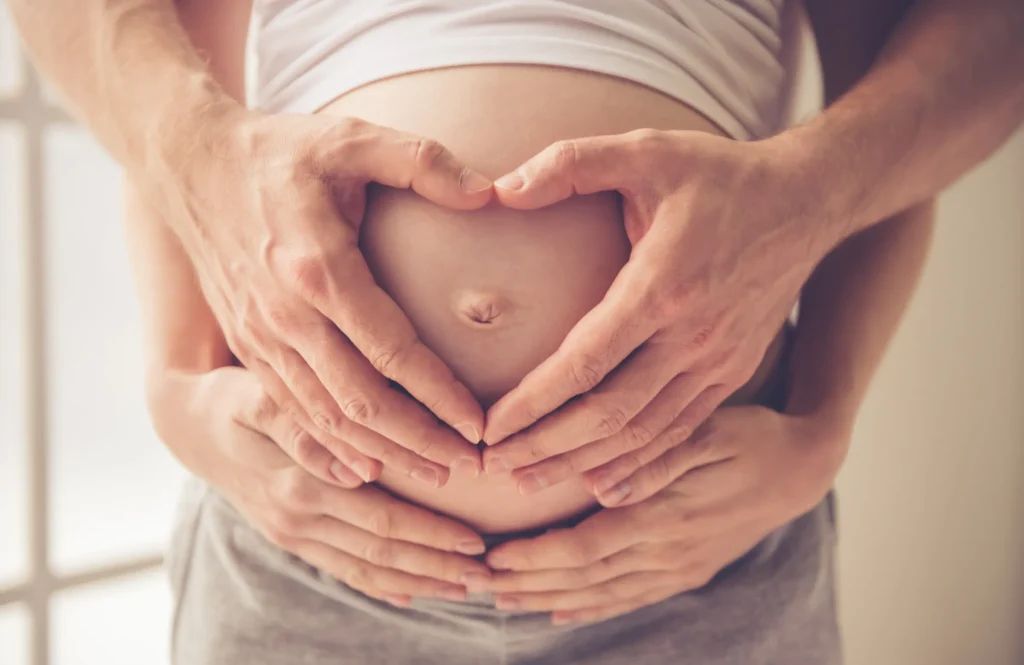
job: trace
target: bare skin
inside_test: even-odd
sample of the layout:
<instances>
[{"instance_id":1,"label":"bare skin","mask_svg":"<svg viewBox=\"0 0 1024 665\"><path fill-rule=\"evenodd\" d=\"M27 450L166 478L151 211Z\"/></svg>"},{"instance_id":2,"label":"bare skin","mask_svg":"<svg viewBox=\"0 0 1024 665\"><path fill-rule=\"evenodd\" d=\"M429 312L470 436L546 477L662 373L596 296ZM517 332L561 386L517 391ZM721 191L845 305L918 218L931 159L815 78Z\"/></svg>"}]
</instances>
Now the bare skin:
<instances>
[{"instance_id":1,"label":"bare skin","mask_svg":"<svg viewBox=\"0 0 1024 665\"><path fill-rule=\"evenodd\" d=\"M652 458L642 450L664 431L690 434L725 397L750 377L759 360L756 350L766 346L819 259L844 239L935 193L997 147L1024 119L1024 42L1024 4L1010 0L985 3L941 1L915 3L891 38L874 40L886 45L865 78L809 123L765 140L742 145L697 133L656 130L557 142L495 182L501 204L523 210L540 208L578 194L617 190L623 197L627 231L634 250L604 299L575 326L558 350L488 411L484 440L495 445L485 453L485 463L508 467L533 487L563 478L567 469L605 463L624 454ZM590 485L599 497L625 479L609 469L593 469ZM821 3L813 9L821 27L834 10ZM983 116L992 124L983 128L973 120Z\"/></svg>"},{"instance_id":2,"label":"bare skin","mask_svg":"<svg viewBox=\"0 0 1024 665\"><path fill-rule=\"evenodd\" d=\"M473 210L486 204L492 190L437 144L353 122L259 116L247 111L218 83L186 36L171 0L90 1L18 0L7 3L35 60L103 144L140 179L139 186L161 207L185 248L234 352L251 366L281 405L338 438L351 432L350 421L423 456L420 468L393 454L394 462L430 485L442 485L458 459L474 468L478 457L413 401L388 391L378 369L474 442L483 429L482 413L470 394L418 340L396 306L375 289L356 248L353 220L361 216L363 186L372 179L410 188L444 206ZM654 387L590 400L586 411L542 426L567 433L552 450L528 438L500 455L505 462L528 451L531 463L594 441L594 434L619 432L670 386L694 404L678 428L683 431L751 376L758 361L749 348L766 348L783 310L812 266L845 237L932 195L993 151L1019 124L1023 115L1024 7L1016 0L919 0L868 76L817 120L743 152L705 138L649 133L587 143L560 144L523 169L534 181L501 196L504 204L518 208L539 207L581 189L623 189L629 180L609 175L610 165L632 164L637 172L653 162L678 178L694 160L708 164L711 182L690 179L686 192L668 177L637 198L636 228L677 242L669 252L639 251L610 297L528 381L490 409L485 435L490 444L505 439L599 382L632 351L658 333L687 352ZM631 327L617 344L604 344L633 311L614 295L649 275L637 299L657 323ZM733 215L722 215L715 191L728 186ZM383 444L362 439L348 443L381 457ZM247 13L247 1L216 3L219 11ZM676 219L678 209L715 213ZM621 441L614 452L627 455L636 444ZM752 227L744 211L763 210ZM665 266L689 266L682 277ZM619 373L636 374L634 362Z\"/></svg>"},{"instance_id":3,"label":"bare skin","mask_svg":"<svg viewBox=\"0 0 1024 665\"><path fill-rule=\"evenodd\" d=\"M240 368L216 369L230 360L216 323L188 276L188 260L153 211L137 211L128 229L149 229L133 239L151 337L151 407L169 446L192 470L220 488L269 539L371 595L402 605L412 595L450 596L471 587L503 591L502 603L556 610L556 620L597 618L653 601L652 582L658 591L695 587L769 531L820 500L844 455L854 412L917 277L931 221L927 208L883 226L828 260L810 288L792 368L794 395L786 417L755 407L731 407L688 446L662 436L659 454L647 468L626 468L628 491L602 500L630 507L626 512L608 511L556 536L499 547L488 560L492 566L522 571L502 574L491 584L477 563L458 555L482 546L469 529L366 487L349 500L342 490L325 488L320 478L264 451L271 438L287 451L303 438L298 424L281 412ZM553 344L601 291L578 277L610 280L623 261L624 233L600 197L580 198L554 208L557 218L489 209L466 216L390 190L372 200L362 242L377 277L402 304L421 333L486 402L527 369L535 348ZM506 70L511 79L466 68L437 76L404 78L340 100L335 107L355 113L399 114L374 118L410 130L403 122L439 122L432 132L449 132L453 147L486 172L518 158L500 143L482 144L479 129L451 113L405 118L390 100L396 91L453 96L492 85L517 98L527 97L516 86L566 80L546 69ZM474 509L477 521L510 519L503 501L516 500L553 520L561 507L545 493L523 498L506 478L487 477L426 495L425 504L460 515ZM480 276L498 277L496 302L527 303L532 307L504 309L485 330L464 314L495 314L495 307L448 296ZM557 266L545 261L547 280L494 266L485 243L495 237L521 268L522 257L544 257L549 245L563 246ZM573 97L599 86L628 109L630 96L619 84L607 89L599 77L575 78ZM649 114L661 108L679 123L678 105L641 93L632 102ZM507 343L515 345L502 366L477 361ZM530 335L501 339L506 313ZM565 238L588 245L591 251L564 258ZM526 134L564 131L555 126L525 121ZM384 481L400 493L415 494L400 477ZM578 116L565 115L563 121L581 131ZM535 567L558 569L559 575L537 575ZM699 521L693 511L697 499L707 512ZM590 496L580 490L574 499L586 505ZM516 107L498 98L496 106L507 111ZM867 282L859 277L866 269L877 278ZM445 251L444 261L425 260ZM678 513L679 520L652 519ZM565 230L545 230L558 221ZM503 486L507 495L487 494ZM518 141L510 150L529 150Z\"/></svg>"},{"instance_id":4,"label":"bare skin","mask_svg":"<svg viewBox=\"0 0 1024 665\"><path fill-rule=\"evenodd\" d=\"M581 316L599 302L629 257L630 247L616 195L579 196L539 210L518 211L494 205L476 211L452 211L406 191L376 187L361 226L361 248L378 284L401 308L426 346L445 362L485 407L495 402L556 349ZM631 130L640 127L681 128L720 136L716 127L680 102L621 79L560 68L506 65L462 67L415 73L366 85L327 105L320 113L359 117L375 123L438 140L484 176L497 176L544 146L560 139ZM549 524L595 505L594 496L581 484L578 470L566 476L567 481L538 492L498 468L475 477L456 473L442 489L430 489L385 465L378 482L398 495L458 519L482 532L511 532ZM732 399L736 404L751 400L777 364L778 344L769 353L755 348L762 369Z\"/></svg>"}]
</instances>

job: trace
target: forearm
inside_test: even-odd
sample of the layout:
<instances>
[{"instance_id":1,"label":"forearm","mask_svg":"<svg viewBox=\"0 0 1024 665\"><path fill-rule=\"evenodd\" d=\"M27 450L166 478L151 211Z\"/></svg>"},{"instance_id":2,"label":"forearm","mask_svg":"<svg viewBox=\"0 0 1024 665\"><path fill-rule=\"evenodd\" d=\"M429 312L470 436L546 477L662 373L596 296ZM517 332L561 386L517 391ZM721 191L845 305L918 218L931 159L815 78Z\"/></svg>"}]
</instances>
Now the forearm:
<instances>
[{"instance_id":1,"label":"forearm","mask_svg":"<svg viewBox=\"0 0 1024 665\"><path fill-rule=\"evenodd\" d=\"M824 259L802 291L796 337L789 369L789 388L786 413L820 418L844 430L850 428L874 374L909 302L924 266L934 224L934 208L930 201L910 209L849 239Z\"/></svg>"},{"instance_id":2,"label":"forearm","mask_svg":"<svg viewBox=\"0 0 1024 665\"><path fill-rule=\"evenodd\" d=\"M866 76L811 122L775 137L797 160L819 204L815 206L835 242L936 194L995 150L1021 123L1024 114L1024 4L1017 0L930 0L916 2L900 23ZM818 24L835 3L810 0L807 7ZM854 12L858 3L848 3Z\"/></svg>"},{"instance_id":3,"label":"forearm","mask_svg":"<svg viewBox=\"0 0 1024 665\"><path fill-rule=\"evenodd\" d=\"M231 356L220 327L205 299L196 278L194 270L178 240L164 222L158 211L147 203L130 181L125 182L125 205L126 237L140 305L148 376L168 370L200 373L230 364Z\"/></svg>"}]
</instances>

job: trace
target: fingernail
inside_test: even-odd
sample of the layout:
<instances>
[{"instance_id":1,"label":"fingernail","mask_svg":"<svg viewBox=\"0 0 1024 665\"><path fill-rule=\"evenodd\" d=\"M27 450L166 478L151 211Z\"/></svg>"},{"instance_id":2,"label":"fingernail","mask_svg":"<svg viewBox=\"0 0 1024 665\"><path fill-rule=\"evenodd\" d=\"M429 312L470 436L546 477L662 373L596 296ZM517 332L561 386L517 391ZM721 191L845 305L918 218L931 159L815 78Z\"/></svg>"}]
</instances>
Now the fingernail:
<instances>
[{"instance_id":1,"label":"fingernail","mask_svg":"<svg viewBox=\"0 0 1024 665\"><path fill-rule=\"evenodd\" d=\"M528 473L519 481L518 488L521 495L528 495L537 492L548 486L548 481L544 478L535 473Z\"/></svg>"},{"instance_id":2,"label":"fingernail","mask_svg":"<svg viewBox=\"0 0 1024 665\"><path fill-rule=\"evenodd\" d=\"M466 590L464 589L449 588L441 591L440 596L445 599L452 601L464 601L466 598Z\"/></svg>"},{"instance_id":3,"label":"fingernail","mask_svg":"<svg viewBox=\"0 0 1024 665\"><path fill-rule=\"evenodd\" d=\"M517 610L522 607L522 603L519 599L503 597L498 597L496 600L496 608L506 610Z\"/></svg>"},{"instance_id":4,"label":"fingernail","mask_svg":"<svg viewBox=\"0 0 1024 665\"><path fill-rule=\"evenodd\" d=\"M487 475L495 475L509 471L508 470L508 466L502 458L498 457L492 457L486 461L485 471Z\"/></svg>"},{"instance_id":5,"label":"fingernail","mask_svg":"<svg viewBox=\"0 0 1024 665\"><path fill-rule=\"evenodd\" d=\"M372 482L372 477L371 470L369 464L362 460L357 460L352 463L352 470L365 482Z\"/></svg>"},{"instance_id":6,"label":"fingernail","mask_svg":"<svg viewBox=\"0 0 1024 665\"><path fill-rule=\"evenodd\" d=\"M410 600L406 597L398 595L390 594L383 594L386 601L394 605L401 607L406 607L410 604Z\"/></svg>"},{"instance_id":7,"label":"fingernail","mask_svg":"<svg viewBox=\"0 0 1024 665\"><path fill-rule=\"evenodd\" d=\"M471 478L476 478L479 474L480 468L477 460L470 458L458 458L452 465L452 471L457 474L464 475Z\"/></svg>"},{"instance_id":8,"label":"fingernail","mask_svg":"<svg viewBox=\"0 0 1024 665\"><path fill-rule=\"evenodd\" d=\"M461 185L464 190L470 193L476 193L488 189L492 186L492 181L476 171L467 168L462 175Z\"/></svg>"},{"instance_id":9,"label":"fingernail","mask_svg":"<svg viewBox=\"0 0 1024 665\"><path fill-rule=\"evenodd\" d=\"M413 470L411 474L412 477L420 481L430 485L435 488L440 487L440 481L439 476L434 469L427 467L420 467Z\"/></svg>"},{"instance_id":10,"label":"fingernail","mask_svg":"<svg viewBox=\"0 0 1024 665\"><path fill-rule=\"evenodd\" d=\"M340 462L336 460L330 464L330 472L345 488L354 488L364 483L359 477Z\"/></svg>"},{"instance_id":11,"label":"fingernail","mask_svg":"<svg viewBox=\"0 0 1024 665\"><path fill-rule=\"evenodd\" d=\"M525 184L523 179L518 172L513 172L503 176L494 182L494 185L502 189L513 191L521 189Z\"/></svg>"},{"instance_id":12,"label":"fingernail","mask_svg":"<svg viewBox=\"0 0 1024 665\"><path fill-rule=\"evenodd\" d=\"M455 426L455 429L467 440L475 445L479 443L481 439L481 434L477 427L471 424L464 423Z\"/></svg>"},{"instance_id":13,"label":"fingernail","mask_svg":"<svg viewBox=\"0 0 1024 665\"><path fill-rule=\"evenodd\" d=\"M468 540L466 541L462 541L456 544L455 549L458 552L467 555L473 556L483 554L486 550L485 545L479 541Z\"/></svg>"},{"instance_id":14,"label":"fingernail","mask_svg":"<svg viewBox=\"0 0 1024 665\"><path fill-rule=\"evenodd\" d=\"M597 498L604 505L616 505L627 499L631 492L631 488L628 481L624 481L616 485L606 492L599 493Z\"/></svg>"},{"instance_id":15,"label":"fingernail","mask_svg":"<svg viewBox=\"0 0 1024 665\"><path fill-rule=\"evenodd\" d=\"M460 581L469 591L476 592L486 591L489 586L490 581L489 577L479 572L474 571L466 573L461 576Z\"/></svg>"}]
</instances>

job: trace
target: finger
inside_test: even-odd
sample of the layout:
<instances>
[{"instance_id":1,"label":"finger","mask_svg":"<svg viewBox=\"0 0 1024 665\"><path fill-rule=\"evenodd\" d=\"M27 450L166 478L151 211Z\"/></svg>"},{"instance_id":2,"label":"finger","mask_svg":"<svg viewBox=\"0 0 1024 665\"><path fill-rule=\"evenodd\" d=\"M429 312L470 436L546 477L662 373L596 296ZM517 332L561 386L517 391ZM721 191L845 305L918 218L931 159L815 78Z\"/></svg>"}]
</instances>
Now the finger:
<instances>
[{"instance_id":1,"label":"finger","mask_svg":"<svg viewBox=\"0 0 1024 665\"><path fill-rule=\"evenodd\" d=\"M280 346L274 355L276 368L259 361L252 363L254 370L266 384L277 390L280 382L285 391L301 396L296 401L305 409L313 410L314 416L302 418L313 425L312 429L318 433L319 440L334 456L343 461L364 481L369 482L379 477L381 464L371 460L378 460L392 468L406 472L412 477L433 487L439 487L448 481L449 469L402 448L388 439L367 428L359 426L349 420L312 371L304 358L294 351ZM348 446L363 454L363 459L354 459L349 462L346 458ZM321 478L322 470L315 470L316 475ZM364 465L362 460L369 458L369 462ZM279 374L286 378L282 381Z\"/></svg>"},{"instance_id":2,"label":"finger","mask_svg":"<svg viewBox=\"0 0 1024 665\"><path fill-rule=\"evenodd\" d=\"M517 387L503 397L488 410L483 438L489 444L495 444L513 433L523 429L575 396L593 389L632 352L655 333L659 325L651 315L645 297L647 279L641 275L642 269L631 260L617 276L604 298L574 326L556 352L528 374Z\"/></svg>"},{"instance_id":3,"label":"finger","mask_svg":"<svg viewBox=\"0 0 1024 665\"><path fill-rule=\"evenodd\" d=\"M621 506L635 504L655 494L695 468L728 460L735 454L731 440L724 440L713 432L693 433L701 422L709 416L728 395L729 390L722 386L714 386L706 391L677 418L669 428L644 448L614 460L585 474L585 482L590 484L598 500L605 506Z\"/></svg>"},{"instance_id":4,"label":"finger","mask_svg":"<svg viewBox=\"0 0 1024 665\"><path fill-rule=\"evenodd\" d=\"M334 426L345 437L346 442L314 425L299 407L291 410L293 417L303 424L307 431L316 433L315 439L344 465L365 482L371 482L379 478L382 465L390 469L433 484L433 475L446 479L448 474L443 467L426 463L423 458L368 429L350 422L339 415ZM261 380L288 395L287 389L273 370L262 361L254 360L253 367L262 366ZM305 467L303 460L295 456L296 461ZM292 362L303 363L302 358L296 358ZM314 382L313 389L322 388L318 383ZM317 468L323 468L323 461L319 461ZM327 408L335 408L328 402ZM296 455L301 453L297 446ZM313 472L320 478L320 473Z\"/></svg>"},{"instance_id":5,"label":"finger","mask_svg":"<svg viewBox=\"0 0 1024 665\"><path fill-rule=\"evenodd\" d=\"M635 144L631 142L635 135L626 134L563 140L552 144L513 171L495 181L495 190L502 205L517 209L531 209L547 206L575 195L614 190L627 190L635 177Z\"/></svg>"},{"instance_id":6,"label":"finger","mask_svg":"<svg viewBox=\"0 0 1024 665\"><path fill-rule=\"evenodd\" d=\"M506 468L517 469L616 434L626 430L639 433L636 429L628 427L635 417L673 378L677 372L673 360L677 355L672 347L648 344L639 349L611 372L600 385L536 423L528 429L512 436L485 451L484 461L500 457ZM643 432L644 441L649 441L652 437ZM526 479L525 472L517 475L518 479ZM546 485L534 486L533 491L541 489ZM535 476L534 481L542 480L543 476ZM520 492L525 488L521 482Z\"/></svg>"},{"instance_id":7,"label":"finger","mask_svg":"<svg viewBox=\"0 0 1024 665\"><path fill-rule=\"evenodd\" d=\"M599 584L577 590L508 594L502 594L496 597L496 607L500 609L542 611L571 611L595 606L617 604L649 593L664 586L667 580L673 577L672 573L660 572L640 572L627 574Z\"/></svg>"},{"instance_id":8,"label":"finger","mask_svg":"<svg viewBox=\"0 0 1024 665\"><path fill-rule=\"evenodd\" d=\"M318 478L327 482L335 482L348 489L376 479L380 473L380 462L365 456L351 446L316 427L304 412L280 378L263 361L253 361L251 370L260 381L254 382L253 407L245 424L267 435L298 464Z\"/></svg>"},{"instance_id":9,"label":"finger","mask_svg":"<svg viewBox=\"0 0 1024 665\"><path fill-rule=\"evenodd\" d=\"M315 431L324 440L329 436L314 426L304 414L290 391L276 374L262 361L253 360L245 374L253 380L245 382L248 393L248 407L236 420L242 425L266 437L282 450L297 464L320 480L347 488L353 488L375 479L375 472L379 474L380 464L368 458L341 442L336 442L337 454L333 453L308 432Z\"/></svg>"},{"instance_id":10,"label":"finger","mask_svg":"<svg viewBox=\"0 0 1024 665\"><path fill-rule=\"evenodd\" d=\"M359 425L413 452L421 458L411 471L413 477L436 488L448 482L450 465L460 459L479 466L478 452L411 399L395 391L334 331L322 330L319 343L307 337L301 349L278 348L273 366L304 405L312 405L314 423L337 439L346 441L368 456L376 457L365 445L372 445L380 454L383 443L369 440L351 425ZM318 367L314 374L310 367Z\"/></svg>"},{"instance_id":11,"label":"finger","mask_svg":"<svg viewBox=\"0 0 1024 665\"><path fill-rule=\"evenodd\" d=\"M683 373L671 378L676 371L673 361L676 355L668 348L649 345L642 348L609 376L607 381L590 393L522 433L514 436L484 452L485 463L491 455L501 454L509 467L515 468L525 455L538 455L543 452L565 452L563 454L517 470L513 475L522 492L525 486L542 488L596 467L645 447L667 428L703 389L706 379L701 373ZM573 450L559 442L573 439L573 430L585 432L579 439L588 438L590 442ZM501 451L507 446L523 447L526 453L511 454ZM562 423L575 421L574 429L553 430ZM599 488L603 492L630 474L626 474ZM545 432L545 437L537 438L534 430ZM595 430L600 428L609 433L602 436ZM618 419L627 420L620 428ZM656 395L647 403L648 395Z\"/></svg>"},{"instance_id":12,"label":"finger","mask_svg":"<svg viewBox=\"0 0 1024 665\"><path fill-rule=\"evenodd\" d=\"M480 438L483 416L479 403L468 389L456 379L449 368L419 340L411 324L398 306L375 282L357 247L350 247L345 255L324 260L308 261L301 258L290 258L292 266L286 269L302 295L343 333L316 317L294 313L288 317L268 317L277 322L278 332L313 368L327 390L339 403L349 418L414 451L421 444L391 435L382 429L389 424L393 429L430 426L440 459L433 460L448 466L460 453L475 458L477 453L465 445L464 438L475 444ZM386 419L367 395L360 395L351 386L357 386L378 395L387 385L380 375L399 384L432 413L406 399L404 410ZM461 438L435 422L434 414L462 434ZM369 361L369 366L349 348L351 344Z\"/></svg>"},{"instance_id":13,"label":"finger","mask_svg":"<svg viewBox=\"0 0 1024 665\"><path fill-rule=\"evenodd\" d=\"M653 556L651 548L628 548L596 562L581 567L514 572L498 571L492 577L488 586L489 591L510 594L521 592L539 592L581 589L605 582L629 573L666 570L681 563L682 558L693 546L685 543L672 542L671 557Z\"/></svg>"},{"instance_id":14,"label":"finger","mask_svg":"<svg viewBox=\"0 0 1024 665\"><path fill-rule=\"evenodd\" d=\"M320 512L382 538L389 538L422 545L444 551L455 552L471 556L482 554L486 549L481 537L467 526L424 509L404 502L374 487L364 486L354 490L329 489L317 502Z\"/></svg>"},{"instance_id":15,"label":"finger","mask_svg":"<svg viewBox=\"0 0 1024 665\"><path fill-rule=\"evenodd\" d=\"M415 597L435 597L458 601L465 599L466 590L462 587L431 578L412 575L392 569L376 566L335 548L314 540L303 540L291 548L301 558L358 591L371 595L370 590L378 594L376 597L387 600L386 595L398 598Z\"/></svg>"},{"instance_id":16,"label":"finger","mask_svg":"<svg viewBox=\"0 0 1024 665\"><path fill-rule=\"evenodd\" d=\"M638 527L638 521L630 509L613 511L601 511L572 528L553 530L532 539L515 540L499 545L487 554L486 561L493 569L520 571L582 567L596 562L641 542L643 536Z\"/></svg>"},{"instance_id":17,"label":"finger","mask_svg":"<svg viewBox=\"0 0 1024 665\"><path fill-rule=\"evenodd\" d=\"M337 140L324 142L321 146L320 163L332 175L374 181L390 187L411 189L421 196L444 207L463 210L478 209L489 201L493 193L491 180L467 167L438 141L348 118L344 125L340 125Z\"/></svg>"},{"instance_id":18,"label":"finger","mask_svg":"<svg viewBox=\"0 0 1024 665\"><path fill-rule=\"evenodd\" d=\"M332 517L322 516L310 524L304 532L304 537L322 542L381 568L393 569L416 575L449 582L456 585L466 585L470 583L479 586L490 578L490 569L482 563L471 558L391 538L383 538L344 523Z\"/></svg>"}]
</instances>

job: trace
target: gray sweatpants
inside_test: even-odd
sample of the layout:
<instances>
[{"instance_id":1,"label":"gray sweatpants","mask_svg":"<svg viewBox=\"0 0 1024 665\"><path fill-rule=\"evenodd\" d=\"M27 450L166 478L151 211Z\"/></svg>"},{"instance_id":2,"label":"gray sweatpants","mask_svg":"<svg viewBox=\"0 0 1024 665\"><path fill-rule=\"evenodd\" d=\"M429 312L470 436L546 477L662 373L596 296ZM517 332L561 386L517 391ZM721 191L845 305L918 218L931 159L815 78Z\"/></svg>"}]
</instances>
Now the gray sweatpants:
<instances>
[{"instance_id":1,"label":"gray sweatpants","mask_svg":"<svg viewBox=\"0 0 1024 665\"><path fill-rule=\"evenodd\" d=\"M496 610L487 594L472 595L469 601L418 600L404 610L371 599L267 542L218 493L198 481L192 481L183 496L168 564L175 600L172 653L174 665L374 665L378 664L467 665L659 665L681 663L696 665L833 665L841 662L834 602L834 515L831 495L815 509L772 534L700 590L683 593L624 616L593 624L552 627L547 614Z\"/></svg>"}]
</instances>

